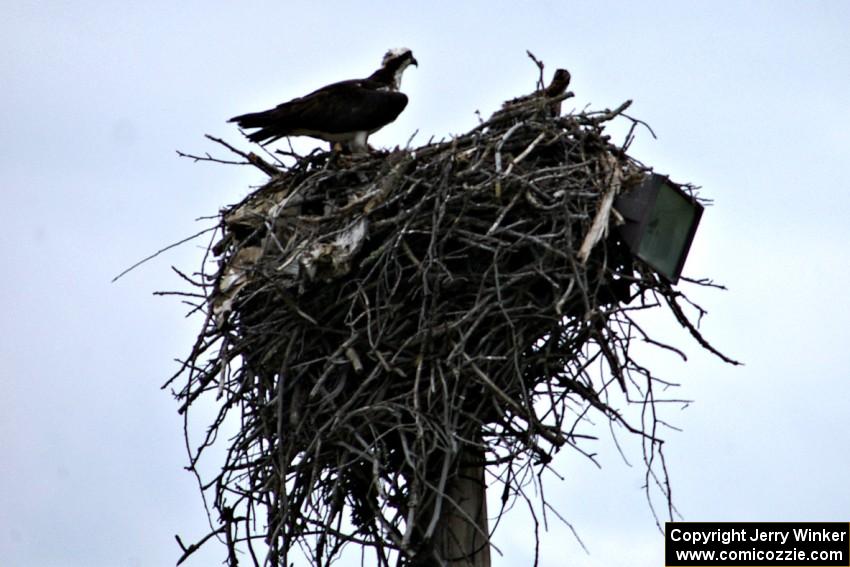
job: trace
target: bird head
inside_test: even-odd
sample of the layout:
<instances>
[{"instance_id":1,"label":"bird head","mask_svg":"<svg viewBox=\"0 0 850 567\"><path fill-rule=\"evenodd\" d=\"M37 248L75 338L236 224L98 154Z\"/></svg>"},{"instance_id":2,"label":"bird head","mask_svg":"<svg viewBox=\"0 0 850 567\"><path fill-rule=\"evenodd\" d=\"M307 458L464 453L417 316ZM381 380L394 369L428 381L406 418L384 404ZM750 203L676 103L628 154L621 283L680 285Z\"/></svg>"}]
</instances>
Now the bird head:
<instances>
[{"instance_id":1,"label":"bird head","mask_svg":"<svg viewBox=\"0 0 850 567\"><path fill-rule=\"evenodd\" d=\"M400 87L402 75L405 69L411 64L418 67L418 63L409 48L395 48L387 51L382 60L382 67L380 71L387 74L392 77L393 84L392 89L397 91Z\"/></svg>"},{"instance_id":2,"label":"bird head","mask_svg":"<svg viewBox=\"0 0 850 567\"><path fill-rule=\"evenodd\" d=\"M565 69L557 69L550 84L545 90L545 94L551 97L558 96L566 92L571 79L570 73Z\"/></svg>"}]
</instances>

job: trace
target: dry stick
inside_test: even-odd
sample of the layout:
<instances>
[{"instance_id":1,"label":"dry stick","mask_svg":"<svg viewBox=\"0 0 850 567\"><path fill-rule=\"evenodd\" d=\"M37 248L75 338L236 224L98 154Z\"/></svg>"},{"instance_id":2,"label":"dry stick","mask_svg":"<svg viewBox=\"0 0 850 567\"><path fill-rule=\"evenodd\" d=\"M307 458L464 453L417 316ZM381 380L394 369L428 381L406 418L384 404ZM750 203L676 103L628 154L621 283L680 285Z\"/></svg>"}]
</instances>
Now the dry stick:
<instances>
[{"instance_id":1,"label":"dry stick","mask_svg":"<svg viewBox=\"0 0 850 567\"><path fill-rule=\"evenodd\" d=\"M145 258L137 262L114 277L110 283L113 283L134 269L167 251L180 245L190 241L208 232L218 229L218 225L207 228L181 240L165 247Z\"/></svg>"},{"instance_id":2,"label":"dry stick","mask_svg":"<svg viewBox=\"0 0 850 567\"><path fill-rule=\"evenodd\" d=\"M547 134L546 132L541 132L525 149L525 150L512 160L505 172L505 176L509 176L515 166L519 163L529 155L537 145Z\"/></svg>"},{"instance_id":3,"label":"dry stick","mask_svg":"<svg viewBox=\"0 0 850 567\"><path fill-rule=\"evenodd\" d=\"M179 536L175 534L175 538L184 553L177 561L176 565L180 565L193 553L203 546L203 544L211 538L225 531L226 527L222 527L209 533L199 541L186 547Z\"/></svg>"},{"instance_id":4,"label":"dry stick","mask_svg":"<svg viewBox=\"0 0 850 567\"><path fill-rule=\"evenodd\" d=\"M535 432L540 434L548 441L556 446L562 446L566 441L560 433L553 432L538 422L531 408L527 410L521 406L496 385L472 360L464 351L463 356L471 366L473 370L490 389L509 407L513 409L517 414L527 419L532 426L535 427Z\"/></svg>"},{"instance_id":5,"label":"dry stick","mask_svg":"<svg viewBox=\"0 0 850 567\"><path fill-rule=\"evenodd\" d=\"M609 219L613 205L614 199L619 192L621 183L620 175L620 171L613 157L606 156L606 164L610 177L608 184L590 228L585 237L579 250L577 257L582 264L586 264L592 249L607 233Z\"/></svg>"},{"instance_id":6,"label":"dry stick","mask_svg":"<svg viewBox=\"0 0 850 567\"><path fill-rule=\"evenodd\" d=\"M244 158L252 165L253 165L271 177L273 177L280 174L281 170L273 165L267 162L252 152L248 153L243 152L232 146L223 140L210 135L206 133L205 137L210 140L222 145L234 153Z\"/></svg>"},{"instance_id":7,"label":"dry stick","mask_svg":"<svg viewBox=\"0 0 850 567\"><path fill-rule=\"evenodd\" d=\"M543 72L544 72L544 65L542 61L538 60L530 50L525 51L530 59L531 58L532 60L538 68L539 72L538 85L538 90L542 90L545 88Z\"/></svg>"},{"instance_id":8,"label":"dry stick","mask_svg":"<svg viewBox=\"0 0 850 567\"><path fill-rule=\"evenodd\" d=\"M675 296L669 296L665 295L664 297L668 305L673 312L677 320L683 327L687 329L694 339L704 348L725 362L734 365L742 365L742 363L725 355L715 348L706 340L695 326L690 322L680 306L675 300Z\"/></svg>"},{"instance_id":9,"label":"dry stick","mask_svg":"<svg viewBox=\"0 0 850 567\"><path fill-rule=\"evenodd\" d=\"M499 178L502 173L501 169L502 165L502 161L501 150L505 143L511 136L522 124L521 122L517 122L507 130L501 138L496 146L494 159L495 161L495 171L498 176L495 183L495 195L497 199L501 197L501 182Z\"/></svg>"}]
</instances>

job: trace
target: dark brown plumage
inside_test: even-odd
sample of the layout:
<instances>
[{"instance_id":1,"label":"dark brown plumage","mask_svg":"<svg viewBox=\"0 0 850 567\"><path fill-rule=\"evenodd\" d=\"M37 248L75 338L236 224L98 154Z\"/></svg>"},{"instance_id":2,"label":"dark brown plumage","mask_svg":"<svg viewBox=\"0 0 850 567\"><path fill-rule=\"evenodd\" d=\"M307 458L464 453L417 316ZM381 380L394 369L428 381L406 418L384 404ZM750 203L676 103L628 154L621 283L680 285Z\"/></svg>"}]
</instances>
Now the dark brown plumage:
<instances>
[{"instance_id":1,"label":"dark brown plumage","mask_svg":"<svg viewBox=\"0 0 850 567\"><path fill-rule=\"evenodd\" d=\"M411 64L419 66L409 49L390 50L384 57L381 67L367 78L343 81L328 85L306 95L281 104L267 111L246 114L231 118L228 122L236 122L243 129L259 129L247 135L249 139L255 142L266 144L286 136L308 136L328 141L332 143L338 142L348 146L351 151L368 151L367 139L369 135L395 120L407 105L408 99L406 95L398 91L402 73Z\"/></svg>"},{"instance_id":2,"label":"dark brown plumage","mask_svg":"<svg viewBox=\"0 0 850 567\"><path fill-rule=\"evenodd\" d=\"M554 74L551 82L544 90L546 97L555 97L565 93L569 85L571 78L570 73L565 69L557 69Z\"/></svg>"}]
</instances>

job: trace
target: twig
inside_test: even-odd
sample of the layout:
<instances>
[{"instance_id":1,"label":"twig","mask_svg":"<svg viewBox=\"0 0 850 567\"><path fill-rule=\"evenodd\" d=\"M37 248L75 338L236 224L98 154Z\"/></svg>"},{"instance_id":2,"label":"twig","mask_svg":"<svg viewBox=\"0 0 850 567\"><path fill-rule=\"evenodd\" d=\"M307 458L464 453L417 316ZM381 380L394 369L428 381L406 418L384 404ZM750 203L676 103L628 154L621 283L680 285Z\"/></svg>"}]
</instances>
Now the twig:
<instances>
[{"instance_id":1,"label":"twig","mask_svg":"<svg viewBox=\"0 0 850 567\"><path fill-rule=\"evenodd\" d=\"M206 134L206 138L225 147L234 153L246 159L247 162L256 167L271 177L277 176L280 172L280 169L267 162L252 152L248 153L243 152L232 146L223 140L219 138Z\"/></svg>"},{"instance_id":2,"label":"twig","mask_svg":"<svg viewBox=\"0 0 850 567\"><path fill-rule=\"evenodd\" d=\"M113 283L131 271L150 260L169 250L194 239L204 234L219 228L219 226L218 225L201 230L194 234L179 241L169 245L142 259L124 270L112 279L110 283Z\"/></svg>"},{"instance_id":3,"label":"twig","mask_svg":"<svg viewBox=\"0 0 850 567\"><path fill-rule=\"evenodd\" d=\"M542 61L538 60L530 50L525 51L530 59L531 58L532 60L538 68L539 72L539 76L537 84L538 90L542 90L545 88L544 77L544 65Z\"/></svg>"}]
</instances>

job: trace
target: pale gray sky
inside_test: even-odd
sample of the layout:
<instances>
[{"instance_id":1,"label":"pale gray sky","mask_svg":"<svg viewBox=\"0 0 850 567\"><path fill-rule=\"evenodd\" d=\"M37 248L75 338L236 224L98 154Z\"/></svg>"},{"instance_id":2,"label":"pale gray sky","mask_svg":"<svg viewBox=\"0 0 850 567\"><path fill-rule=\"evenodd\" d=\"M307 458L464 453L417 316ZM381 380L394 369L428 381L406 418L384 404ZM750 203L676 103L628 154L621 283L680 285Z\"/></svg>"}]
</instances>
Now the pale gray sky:
<instances>
[{"instance_id":1,"label":"pale gray sky","mask_svg":"<svg viewBox=\"0 0 850 567\"><path fill-rule=\"evenodd\" d=\"M192 270L201 260L197 244L182 246L111 285L110 278L140 258L203 227L195 220L241 198L263 176L246 168L193 164L174 153L219 151L202 137L210 133L244 145L228 117L279 103L334 80L369 74L388 47L411 46L421 66L406 73L404 88L412 101L401 117L370 140L377 145L403 144L418 129L417 143L467 130L504 100L531 90L536 74L524 50L573 73L574 106L612 107L633 98L631 114L650 123L659 140L642 133L631 153L659 171L698 185L716 204L707 210L685 273L728 284L729 292L694 291L710 312L702 328L715 344L747 365L732 369L696 347L663 315L651 327L688 351L688 363L654 353L645 362L682 386L675 395L697 401L685 410L671 407L664 417L683 431L669 433L666 450L676 505L687 520L848 520L850 449L850 324L846 168L850 160L850 4L843 2L432 2L415 5L392 2L151 2L142 3L66 2L6 2L0 22L0 180L4 217L0 300L0 562L5 566L97 567L170 565L180 555L172 534L191 540L206 533L200 500L185 464L177 406L158 386L177 368L172 359L186 355L199 325L176 300L151 297L151 291L181 287L169 265ZM663 546L640 488L643 477L633 446L629 469L607 438L597 444L602 470L565 451L556 465L565 480L550 479L546 495L575 526L591 553L587 555L557 520L543 537L541 566L662 565ZM520 513L497 532L495 565L528 565L534 548L528 523ZM224 556L212 547L187 565L214 565Z\"/></svg>"}]
</instances>

